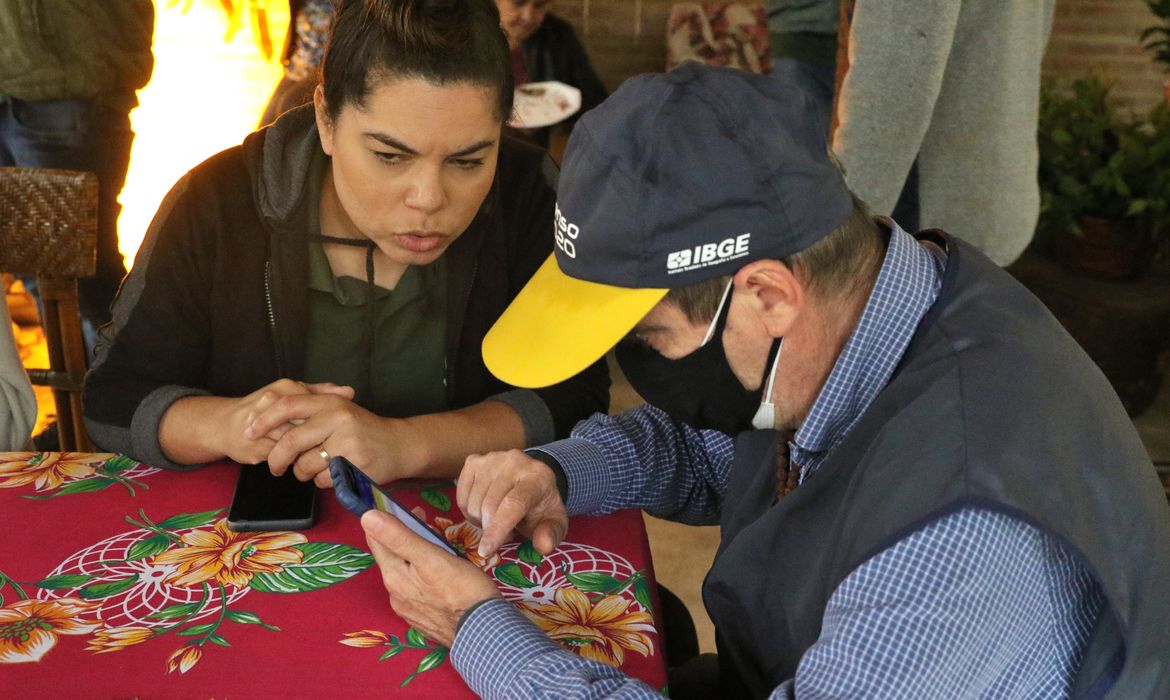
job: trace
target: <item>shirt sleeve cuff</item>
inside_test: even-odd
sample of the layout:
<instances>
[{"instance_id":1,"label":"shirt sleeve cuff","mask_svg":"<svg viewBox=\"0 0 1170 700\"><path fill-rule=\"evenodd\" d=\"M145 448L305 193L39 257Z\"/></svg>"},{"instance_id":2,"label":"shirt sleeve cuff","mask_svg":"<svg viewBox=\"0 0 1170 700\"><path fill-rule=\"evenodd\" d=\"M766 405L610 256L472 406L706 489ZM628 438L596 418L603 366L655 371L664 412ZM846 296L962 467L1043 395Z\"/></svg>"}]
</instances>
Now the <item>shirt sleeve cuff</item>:
<instances>
[{"instance_id":1,"label":"shirt sleeve cuff","mask_svg":"<svg viewBox=\"0 0 1170 700\"><path fill-rule=\"evenodd\" d=\"M514 389L488 397L486 400L502 403L512 408L520 417L525 433L525 446L539 445L555 438L555 428L553 416L545 402L536 392L526 389Z\"/></svg>"},{"instance_id":2,"label":"shirt sleeve cuff","mask_svg":"<svg viewBox=\"0 0 1170 700\"><path fill-rule=\"evenodd\" d=\"M540 446L539 450L551 456L559 464L565 475L567 486L568 498L565 504L567 513L571 515L590 514L601 510L608 494L610 482L605 456L601 449L585 439L572 437Z\"/></svg>"},{"instance_id":3,"label":"shirt sleeve cuff","mask_svg":"<svg viewBox=\"0 0 1170 700\"><path fill-rule=\"evenodd\" d=\"M503 697L513 679L517 677L525 666L543 654L562 651L561 647L530 621L509 602L503 599L493 599L479 605L466 615L458 628L451 650L451 662L473 691L483 697Z\"/></svg>"}]
</instances>

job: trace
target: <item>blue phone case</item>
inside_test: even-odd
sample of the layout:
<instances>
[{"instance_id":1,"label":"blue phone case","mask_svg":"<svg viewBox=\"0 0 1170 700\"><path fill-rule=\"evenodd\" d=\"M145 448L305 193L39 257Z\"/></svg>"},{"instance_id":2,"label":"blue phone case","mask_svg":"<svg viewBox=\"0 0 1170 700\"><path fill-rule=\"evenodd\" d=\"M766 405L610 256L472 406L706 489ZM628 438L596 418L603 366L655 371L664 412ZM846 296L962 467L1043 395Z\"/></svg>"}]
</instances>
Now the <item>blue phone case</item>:
<instances>
[{"instance_id":1,"label":"blue phone case","mask_svg":"<svg viewBox=\"0 0 1170 700\"><path fill-rule=\"evenodd\" d=\"M404 505L378 486L344 457L335 456L330 459L329 467L335 493L337 498L347 510L360 518L368 510L375 509L389 513L421 537L455 555L466 558L464 554L449 543L442 535L416 516Z\"/></svg>"}]
</instances>

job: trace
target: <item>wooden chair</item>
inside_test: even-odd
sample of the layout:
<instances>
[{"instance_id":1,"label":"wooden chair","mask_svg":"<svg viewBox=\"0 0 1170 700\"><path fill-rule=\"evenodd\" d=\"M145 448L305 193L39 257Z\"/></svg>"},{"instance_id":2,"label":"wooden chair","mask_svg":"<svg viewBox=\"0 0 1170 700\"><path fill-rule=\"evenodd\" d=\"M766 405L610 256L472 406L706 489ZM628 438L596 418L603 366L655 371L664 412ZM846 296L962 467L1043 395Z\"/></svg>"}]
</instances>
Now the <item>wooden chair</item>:
<instances>
[{"instance_id":1,"label":"wooden chair","mask_svg":"<svg viewBox=\"0 0 1170 700\"><path fill-rule=\"evenodd\" d=\"M77 279L94 274L95 270L98 180L93 173L29 168L0 168L0 271L23 275L36 275L43 311L42 321L49 353L50 368L28 370L31 383L52 387L56 404L60 449L64 451L95 451L85 429L82 413L81 394L86 370L85 351L78 305Z\"/></svg>"}]
</instances>

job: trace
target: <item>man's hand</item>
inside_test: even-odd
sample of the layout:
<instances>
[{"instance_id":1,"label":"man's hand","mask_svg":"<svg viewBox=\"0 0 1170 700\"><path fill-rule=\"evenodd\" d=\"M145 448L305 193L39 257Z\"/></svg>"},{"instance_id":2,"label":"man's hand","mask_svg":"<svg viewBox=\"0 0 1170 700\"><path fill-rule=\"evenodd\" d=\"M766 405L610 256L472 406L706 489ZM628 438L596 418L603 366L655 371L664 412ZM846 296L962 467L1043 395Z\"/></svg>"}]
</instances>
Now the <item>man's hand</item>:
<instances>
[{"instance_id":1,"label":"man's hand","mask_svg":"<svg viewBox=\"0 0 1170 700\"><path fill-rule=\"evenodd\" d=\"M382 418L352 402L351 397L335 394L318 393L285 396L270 404L265 411L256 415L244 433L246 437L260 441L277 436L267 458L270 470L280 476L291 466L297 478L303 481L313 480L319 487L326 488L333 486L326 459L320 455L321 449L331 456L344 456L378 483L412 475L420 466L421 459L416 453L421 441L412 434L409 420Z\"/></svg>"},{"instance_id":2,"label":"man's hand","mask_svg":"<svg viewBox=\"0 0 1170 700\"><path fill-rule=\"evenodd\" d=\"M452 646L459 620L465 611L480 601L501 596L494 582L482 571L469 561L455 556L418 536L393 517L380 511L370 510L363 515L361 521L368 543L381 571L383 584L388 592L392 609L409 624L423 632L427 637L448 647Z\"/></svg>"},{"instance_id":3,"label":"man's hand","mask_svg":"<svg viewBox=\"0 0 1170 700\"><path fill-rule=\"evenodd\" d=\"M550 467L518 450L469 456L458 480L457 501L464 514L475 523L482 523L484 531L480 541L479 554L486 557L507 541L514 529L531 538L535 548L543 554L549 554L560 544L567 532L567 516L557 488L555 475Z\"/></svg>"}]
</instances>

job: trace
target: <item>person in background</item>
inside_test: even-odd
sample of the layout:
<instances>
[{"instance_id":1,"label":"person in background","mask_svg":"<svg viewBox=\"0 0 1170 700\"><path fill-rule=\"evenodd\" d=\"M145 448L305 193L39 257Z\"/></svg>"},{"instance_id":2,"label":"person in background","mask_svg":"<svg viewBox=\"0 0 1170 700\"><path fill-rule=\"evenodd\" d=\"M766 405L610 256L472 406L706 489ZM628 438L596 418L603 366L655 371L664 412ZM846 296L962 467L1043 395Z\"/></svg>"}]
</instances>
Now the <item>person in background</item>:
<instances>
[{"instance_id":1,"label":"person in background","mask_svg":"<svg viewBox=\"0 0 1170 700\"><path fill-rule=\"evenodd\" d=\"M503 28L507 34L515 84L556 80L578 88L582 94L582 108L572 119L603 101L609 94L595 72L572 26L566 21L549 12L553 0L496 0ZM275 90L261 119L261 125L268 124L285 111L308 101L318 80L317 72L329 38L334 9L340 0L293 0L285 74ZM517 132L524 138L543 147L549 146L551 127Z\"/></svg>"},{"instance_id":2,"label":"person in background","mask_svg":"<svg viewBox=\"0 0 1170 700\"><path fill-rule=\"evenodd\" d=\"M291 467L298 478L327 486L329 455L343 455L379 482L407 476L453 476L471 452L538 444L564 434L579 420L608 407L608 372L600 361L572 379L538 391L512 388L488 374L478 348L486 331L553 248L554 167L545 152L501 132L514 95L506 41L492 0L353 0L340 6L312 105L303 106L193 169L166 196L146 236L137 264L119 293L99 356L86 380L83 410L94 443L159 467L187 469L226 457L246 465L264 461L279 475Z\"/></svg>"},{"instance_id":3,"label":"person in background","mask_svg":"<svg viewBox=\"0 0 1170 700\"><path fill-rule=\"evenodd\" d=\"M284 54L285 72L275 89L261 117L259 126L269 125L284 112L312 101L313 90L320 80L318 74L328 42L337 0L290 0L290 23L286 38Z\"/></svg>"},{"instance_id":4,"label":"person in background","mask_svg":"<svg viewBox=\"0 0 1170 700\"><path fill-rule=\"evenodd\" d=\"M691 524L720 524L721 544L703 584L703 602L715 625L718 656L703 655L670 672L671 698L1131 698L1170 698L1170 513L1148 454L1109 383L1043 304L969 243L938 230L909 235L888 217L874 217L849 190L827 151L823 130L808 98L787 80L688 62L668 74L632 78L578 124L568 145L558 193L559 232L555 261L536 274L485 338L484 357L492 372L520 386L540 386L571 375L617 344L616 360L648 403L618 416L595 416L575 427L570 438L534 449L470 457L458 479L457 501L471 522L485 524L479 554L489 556L518 528L544 553L566 538L568 513L597 515L631 507ZM387 514L370 510L361 519L396 613L450 650L450 659L472 690L484 697L658 698L660 692L597 660L623 633L605 629L602 601L592 612L559 600L527 610L543 618L576 621L579 630L563 647L512 605L477 567L423 540Z\"/></svg>"},{"instance_id":5,"label":"person in background","mask_svg":"<svg viewBox=\"0 0 1170 700\"><path fill-rule=\"evenodd\" d=\"M765 0L764 4L767 17L771 51L774 58L772 74L794 82L811 96L822 115L827 132L832 115L836 76L838 13L840 0Z\"/></svg>"},{"instance_id":6,"label":"person in background","mask_svg":"<svg viewBox=\"0 0 1170 700\"><path fill-rule=\"evenodd\" d=\"M570 23L552 13L553 0L496 0L501 16L502 25L508 37L512 63L517 85L554 80L576 87L581 91L582 104L579 112L570 119L571 124L583 113L598 105L608 96L608 92L595 72L588 56ZM552 126L523 132L526 137L542 146L548 147Z\"/></svg>"},{"instance_id":7,"label":"person in background","mask_svg":"<svg viewBox=\"0 0 1170 700\"><path fill-rule=\"evenodd\" d=\"M844 0L842 7L842 78L838 92L833 150L844 165L848 185L877 213L888 213L908 228L941 228L974 244L1000 266L1012 263L1031 242L1039 212L1037 127L1041 62L1050 33L1055 0L967 0L927 4L912 0Z\"/></svg>"},{"instance_id":8,"label":"person in background","mask_svg":"<svg viewBox=\"0 0 1170 700\"><path fill-rule=\"evenodd\" d=\"M16 343L12 322L7 304L0 301L0 451L18 451L26 448L37 417L37 406L34 393L21 361Z\"/></svg>"},{"instance_id":9,"label":"person in background","mask_svg":"<svg viewBox=\"0 0 1170 700\"><path fill-rule=\"evenodd\" d=\"M96 270L93 276L79 280L79 303L88 349L93 350L96 329L110 320L110 305L126 270L118 245L117 222L120 208L117 198L125 182L133 139L129 113L137 104L136 90L148 84L153 68L152 40L155 8L151 0L89 0L80 3L63 0L30 0L0 3L0 166L39 167L94 172L99 182ZM35 278L22 279L27 289L36 296Z\"/></svg>"}]
</instances>

